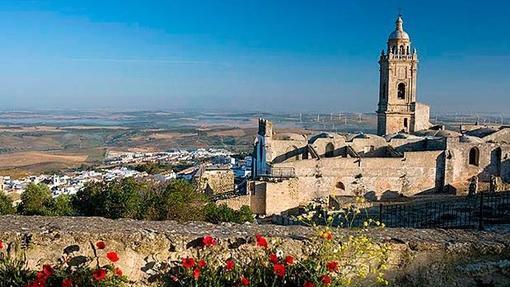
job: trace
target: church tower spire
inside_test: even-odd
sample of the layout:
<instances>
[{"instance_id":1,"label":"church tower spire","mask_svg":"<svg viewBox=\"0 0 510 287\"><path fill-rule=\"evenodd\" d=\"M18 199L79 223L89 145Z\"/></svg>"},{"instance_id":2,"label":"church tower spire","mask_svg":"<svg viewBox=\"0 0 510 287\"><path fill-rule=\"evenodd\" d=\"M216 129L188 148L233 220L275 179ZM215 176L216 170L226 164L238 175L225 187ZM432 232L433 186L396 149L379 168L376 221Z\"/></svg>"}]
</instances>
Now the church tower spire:
<instances>
[{"instance_id":1,"label":"church tower spire","mask_svg":"<svg viewBox=\"0 0 510 287\"><path fill-rule=\"evenodd\" d=\"M380 69L380 74L379 101L377 113L378 117L378 134L382 135L400 132L412 133L423 128L428 128L428 116L419 111L420 115L426 116L426 124L422 123L421 119L417 119L416 115L417 107L421 109L422 107L428 109L426 105L418 105L416 102L416 89L418 62L418 56L416 50L412 50L410 37L404 29L404 22L400 14L395 21L395 30L391 32L388 38L386 51L382 51L379 61ZM422 112L429 114L428 110Z\"/></svg>"}]
</instances>

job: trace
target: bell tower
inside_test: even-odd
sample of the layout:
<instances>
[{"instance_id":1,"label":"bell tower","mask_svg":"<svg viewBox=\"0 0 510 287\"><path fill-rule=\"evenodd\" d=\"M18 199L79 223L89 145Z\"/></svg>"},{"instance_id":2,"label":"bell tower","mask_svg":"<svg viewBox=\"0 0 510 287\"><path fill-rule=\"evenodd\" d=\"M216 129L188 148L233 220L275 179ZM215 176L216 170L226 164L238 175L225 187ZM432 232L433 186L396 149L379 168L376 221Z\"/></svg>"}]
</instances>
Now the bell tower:
<instances>
[{"instance_id":1,"label":"bell tower","mask_svg":"<svg viewBox=\"0 0 510 287\"><path fill-rule=\"evenodd\" d=\"M423 126L418 122L422 119L416 116L417 105L416 100L416 89L418 58L416 50L411 48L411 41L409 35L403 30L403 21L400 14L396 21L395 29L389 36L387 44L387 49L382 51L379 60L380 72L379 102L377 111L378 127L378 134L383 135L401 132L412 133ZM419 108L425 108L427 115L426 121L428 126L428 106Z\"/></svg>"}]
</instances>

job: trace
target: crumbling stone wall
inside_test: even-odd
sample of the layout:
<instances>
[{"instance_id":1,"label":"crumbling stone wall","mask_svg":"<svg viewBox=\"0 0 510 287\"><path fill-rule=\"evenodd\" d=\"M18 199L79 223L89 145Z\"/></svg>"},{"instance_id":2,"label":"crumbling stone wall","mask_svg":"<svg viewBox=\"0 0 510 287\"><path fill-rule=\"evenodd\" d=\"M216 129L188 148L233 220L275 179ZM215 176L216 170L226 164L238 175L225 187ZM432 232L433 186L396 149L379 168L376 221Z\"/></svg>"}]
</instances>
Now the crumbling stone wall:
<instances>
[{"instance_id":1,"label":"crumbling stone wall","mask_svg":"<svg viewBox=\"0 0 510 287\"><path fill-rule=\"evenodd\" d=\"M61 256L64 248L70 245L77 244L81 246L81 253L91 255L90 243L99 240L105 240L108 249L117 251L121 259L118 264L130 278L137 282L132 286L147 286L146 281L147 277L146 268L155 259L161 260L172 259L178 260L193 253L190 242L209 234L219 239L219 244L227 245L233 242L246 242L243 246L248 251L254 235L258 233L283 241L282 249L295 255L298 259L302 257L302 250L308 243L308 238L314 234L312 229L296 226L288 227L268 225L244 224L229 224L217 225L195 222L180 224L171 221L157 222L149 222L130 220L111 220L100 218L2 216L0 220L0 238L4 243L22 241L28 242L27 256L31 267L37 267L46 263L53 262ZM462 230L373 229L368 233L378 242L389 245L390 266L386 276L392 281L394 286L508 286L510 282L510 229L503 228L494 232L485 232ZM359 231L340 229L337 233L355 233Z\"/></svg>"}]
</instances>

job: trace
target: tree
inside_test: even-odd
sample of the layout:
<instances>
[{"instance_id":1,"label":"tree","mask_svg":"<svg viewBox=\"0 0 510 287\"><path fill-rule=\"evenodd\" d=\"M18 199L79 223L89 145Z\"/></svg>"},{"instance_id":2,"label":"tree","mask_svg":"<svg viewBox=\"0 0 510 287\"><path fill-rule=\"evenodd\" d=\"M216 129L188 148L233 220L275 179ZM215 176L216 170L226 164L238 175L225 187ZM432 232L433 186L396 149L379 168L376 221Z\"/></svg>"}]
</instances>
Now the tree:
<instances>
[{"instance_id":1,"label":"tree","mask_svg":"<svg viewBox=\"0 0 510 287\"><path fill-rule=\"evenodd\" d=\"M253 222L254 220L253 214L251 210L248 206L242 206L239 210L235 210L229 207L225 204L218 205L211 203L206 206L205 211L205 220L209 222L217 224L223 222L231 222L238 223Z\"/></svg>"},{"instance_id":2,"label":"tree","mask_svg":"<svg viewBox=\"0 0 510 287\"><path fill-rule=\"evenodd\" d=\"M181 221L191 221L204 220L204 208L208 201L206 195L198 191L197 190L194 185L184 180L172 180L162 193L159 208L164 215L165 213L164 219L167 219Z\"/></svg>"},{"instance_id":3,"label":"tree","mask_svg":"<svg viewBox=\"0 0 510 287\"><path fill-rule=\"evenodd\" d=\"M18 208L18 212L23 215L49 215L48 205L51 205L52 197L51 193L47 185L30 183L25 190L21 195L21 202Z\"/></svg>"},{"instance_id":4,"label":"tree","mask_svg":"<svg viewBox=\"0 0 510 287\"><path fill-rule=\"evenodd\" d=\"M132 178L128 178L119 181L92 183L88 185L82 190L78 192L73 200L73 205L79 214L87 216L101 216L111 218L129 218L138 219L140 216L140 208L142 201L142 193L144 193L148 185L138 182Z\"/></svg>"},{"instance_id":5,"label":"tree","mask_svg":"<svg viewBox=\"0 0 510 287\"><path fill-rule=\"evenodd\" d=\"M7 195L3 193L0 193L0 215L4 215L11 214L15 213L15 208L14 208L12 199Z\"/></svg>"},{"instance_id":6,"label":"tree","mask_svg":"<svg viewBox=\"0 0 510 287\"><path fill-rule=\"evenodd\" d=\"M63 194L51 200L51 204L48 208L49 210L49 214L53 216L72 216L76 213L72 205L71 199L71 195Z\"/></svg>"}]
</instances>

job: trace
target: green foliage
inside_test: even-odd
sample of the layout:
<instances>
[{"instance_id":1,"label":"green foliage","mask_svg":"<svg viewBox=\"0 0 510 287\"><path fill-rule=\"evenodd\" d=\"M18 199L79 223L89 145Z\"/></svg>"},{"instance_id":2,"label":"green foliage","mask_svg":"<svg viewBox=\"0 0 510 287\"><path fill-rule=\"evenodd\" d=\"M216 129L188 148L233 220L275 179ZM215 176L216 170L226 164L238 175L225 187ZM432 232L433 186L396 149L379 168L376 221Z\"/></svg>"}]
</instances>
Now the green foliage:
<instances>
[{"instance_id":1,"label":"green foliage","mask_svg":"<svg viewBox=\"0 0 510 287\"><path fill-rule=\"evenodd\" d=\"M52 204L52 196L48 186L42 184L38 184L30 183L25 190L21 195L21 202L18 208L19 213L23 215L50 215L50 211L48 207Z\"/></svg>"},{"instance_id":2,"label":"green foliage","mask_svg":"<svg viewBox=\"0 0 510 287\"><path fill-rule=\"evenodd\" d=\"M154 163L150 162L150 163L141 164L134 167L135 170L141 172L146 172L149 174L156 174L172 170L172 165L158 162L159 163Z\"/></svg>"},{"instance_id":3,"label":"green foliage","mask_svg":"<svg viewBox=\"0 0 510 287\"><path fill-rule=\"evenodd\" d=\"M111 218L139 218L139 215L142 198L142 193L147 192L147 186L131 178L127 178L120 181L94 183L90 184L82 190L77 193L73 200L73 205L79 214L87 216L101 216Z\"/></svg>"},{"instance_id":4,"label":"green foliage","mask_svg":"<svg viewBox=\"0 0 510 287\"><path fill-rule=\"evenodd\" d=\"M18 244L9 244L4 252L3 249L0 253L0 287L22 286L26 286L27 283L35 278L36 274L32 271L28 269L27 262L26 258L23 252L20 252ZM17 254L21 254L17 256Z\"/></svg>"},{"instance_id":5,"label":"green foliage","mask_svg":"<svg viewBox=\"0 0 510 287\"><path fill-rule=\"evenodd\" d=\"M0 287L12 287L16 286L37 287L71 287L75 286L86 287L123 287L127 286L128 281L127 277L122 274L122 270L115 266L115 265L103 250L96 250L95 246L91 244L94 256L84 256L79 254L80 248L78 245L72 245L65 248L63 257L55 264L44 264L41 269L35 271L28 268L28 262L25 254L25 250L20 249L18 244L10 243L5 251L0 240ZM109 263L104 265L99 264L100 261ZM107 258L102 259L103 256Z\"/></svg>"},{"instance_id":6,"label":"green foliage","mask_svg":"<svg viewBox=\"0 0 510 287\"><path fill-rule=\"evenodd\" d=\"M18 208L18 213L24 215L65 216L81 215L86 216L98 216L115 219L124 218L147 220L208 221L214 223L225 222L235 222L240 223L253 222L253 216L251 210L246 206L237 211L227 207L226 205L218 206L210 202L205 194L197 190L193 184L183 180L174 180L165 185L158 184L148 181L141 181L131 178L108 182L91 183L81 190L75 196L61 195L53 199L49 188L43 184L30 184L21 196L22 201ZM8 198L0 196L0 212L7 214L13 212L12 203Z\"/></svg>"},{"instance_id":7,"label":"green foliage","mask_svg":"<svg viewBox=\"0 0 510 287\"><path fill-rule=\"evenodd\" d=\"M254 220L253 214L251 210L248 206L242 206L240 210L236 210L229 208L226 204L218 205L211 203L206 206L205 211L205 220L209 222L217 224L221 222L232 222L241 224L247 222L253 222Z\"/></svg>"},{"instance_id":8,"label":"green foliage","mask_svg":"<svg viewBox=\"0 0 510 287\"><path fill-rule=\"evenodd\" d=\"M18 208L18 213L22 215L32 215L55 216L70 216L76 214L71 203L71 197L68 195L61 195L55 198L53 198L48 186L41 184L35 184L31 183L21 195L21 202Z\"/></svg>"},{"instance_id":9,"label":"green foliage","mask_svg":"<svg viewBox=\"0 0 510 287\"><path fill-rule=\"evenodd\" d=\"M160 202L158 203L159 209L163 216L163 219L167 219L181 221L185 221L204 220L204 208L208 200L205 194L198 191L193 185L186 181L182 180L172 180L169 184L160 194Z\"/></svg>"},{"instance_id":10,"label":"green foliage","mask_svg":"<svg viewBox=\"0 0 510 287\"><path fill-rule=\"evenodd\" d=\"M14 208L12 199L7 195L3 193L0 192L0 215L3 215L12 214L16 212L15 208Z\"/></svg>"},{"instance_id":11,"label":"green foliage","mask_svg":"<svg viewBox=\"0 0 510 287\"><path fill-rule=\"evenodd\" d=\"M70 195L63 194L53 199L51 202L49 213L53 216L72 216L76 213L73 207L71 202L72 198Z\"/></svg>"}]
</instances>

